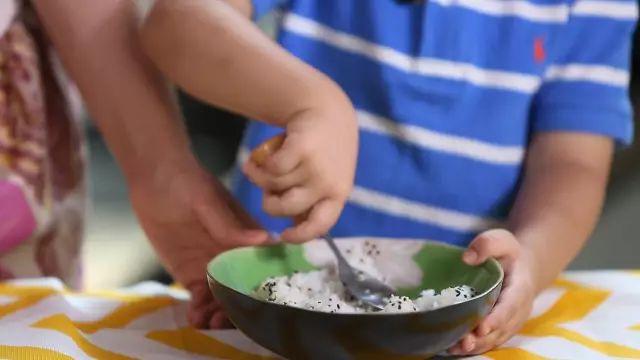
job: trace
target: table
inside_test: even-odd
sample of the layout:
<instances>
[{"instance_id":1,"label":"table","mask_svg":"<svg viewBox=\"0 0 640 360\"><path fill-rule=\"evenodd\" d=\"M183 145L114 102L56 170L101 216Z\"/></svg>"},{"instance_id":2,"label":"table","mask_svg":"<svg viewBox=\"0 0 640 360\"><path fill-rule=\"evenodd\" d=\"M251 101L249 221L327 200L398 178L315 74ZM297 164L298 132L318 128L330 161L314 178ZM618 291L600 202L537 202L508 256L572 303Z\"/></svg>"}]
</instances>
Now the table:
<instances>
[{"instance_id":1,"label":"table","mask_svg":"<svg viewBox=\"0 0 640 360\"><path fill-rule=\"evenodd\" d=\"M187 326L185 320L187 293L181 289L148 282L115 291L84 293L69 292L57 279L44 278L22 280L0 283L0 358L21 359L128 359L132 358L155 359L274 359L273 355L252 342L237 330L221 330L197 331ZM640 271L586 271L567 273L537 299L530 319L519 333L501 348L473 359L571 359L640 358Z\"/></svg>"}]
</instances>

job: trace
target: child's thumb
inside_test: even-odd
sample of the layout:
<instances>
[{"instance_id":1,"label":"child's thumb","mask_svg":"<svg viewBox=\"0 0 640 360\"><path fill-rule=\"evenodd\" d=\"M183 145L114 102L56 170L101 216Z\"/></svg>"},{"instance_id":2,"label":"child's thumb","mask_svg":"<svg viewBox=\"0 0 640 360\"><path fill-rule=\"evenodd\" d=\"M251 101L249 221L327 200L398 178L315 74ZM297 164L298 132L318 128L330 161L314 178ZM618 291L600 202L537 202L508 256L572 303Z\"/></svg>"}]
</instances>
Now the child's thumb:
<instances>
[{"instance_id":1,"label":"child's thumb","mask_svg":"<svg viewBox=\"0 0 640 360\"><path fill-rule=\"evenodd\" d=\"M492 229L479 234L470 244L468 248L463 255L463 261L470 265L477 265L486 261L489 257L493 257L499 260L508 260L517 257L519 250L519 245L514 235L509 231L502 229Z\"/></svg>"}]
</instances>

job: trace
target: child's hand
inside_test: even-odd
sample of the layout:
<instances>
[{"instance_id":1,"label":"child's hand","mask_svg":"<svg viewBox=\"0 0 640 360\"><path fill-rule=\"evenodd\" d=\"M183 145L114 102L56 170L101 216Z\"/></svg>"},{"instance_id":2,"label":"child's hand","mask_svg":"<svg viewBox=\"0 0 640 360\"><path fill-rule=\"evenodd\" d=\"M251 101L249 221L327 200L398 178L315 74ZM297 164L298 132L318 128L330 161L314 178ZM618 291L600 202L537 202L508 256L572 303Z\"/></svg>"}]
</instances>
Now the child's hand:
<instances>
[{"instance_id":1,"label":"child's hand","mask_svg":"<svg viewBox=\"0 0 640 360\"><path fill-rule=\"evenodd\" d=\"M339 111L327 112L306 111L298 114L286 124L286 136L274 139L257 148L252 155L251 160L244 164L243 170L250 180L264 190L263 209L271 215L295 217L296 226L282 232L283 241L294 242L308 241L325 233L336 223L353 185L358 142L356 121L350 104Z\"/></svg>"},{"instance_id":2,"label":"child's hand","mask_svg":"<svg viewBox=\"0 0 640 360\"><path fill-rule=\"evenodd\" d=\"M484 262L488 257L494 257L502 264L505 274L502 291L495 306L489 315L481 321L477 328L448 350L451 355L467 355L484 353L504 343L517 332L528 317L535 297L534 274L529 257L511 232L500 229L485 231L475 238L463 256L463 260L469 265L478 265Z\"/></svg>"}]
</instances>

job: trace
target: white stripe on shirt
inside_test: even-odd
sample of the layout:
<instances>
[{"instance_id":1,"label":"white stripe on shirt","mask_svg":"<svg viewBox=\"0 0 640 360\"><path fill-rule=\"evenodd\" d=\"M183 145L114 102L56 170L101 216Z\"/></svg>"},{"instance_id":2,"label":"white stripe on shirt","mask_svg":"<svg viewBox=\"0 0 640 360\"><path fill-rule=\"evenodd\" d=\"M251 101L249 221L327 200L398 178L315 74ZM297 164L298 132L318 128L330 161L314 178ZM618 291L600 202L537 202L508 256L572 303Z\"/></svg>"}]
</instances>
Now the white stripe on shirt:
<instances>
[{"instance_id":1,"label":"white stripe on shirt","mask_svg":"<svg viewBox=\"0 0 640 360\"><path fill-rule=\"evenodd\" d=\"M535 4L528 1L520 0L430 0L444 7L455 6L464 8L488 15L495 16L513 16L536 22L564 23L568 20L569 12L569 7L565 4L547 5Z\"/></svg>"},{"instance_id":2,"label":"white stripe on shirt","mask_svg":"<svg viewBox=\"0 0 640 360\"><path fill-rule=\"evenodd\" d=\"M240 146L237 153L236 158L236 164L241 168L249 159L251 150L244 146Z\"/></svg>"},{"instance_id":3,"label":"white stripe on shirt","mask_svg":"<svg viewBox=\"0 0 640 360\"><path fill-rule=\"evenodd\" d=\"M410 219L418 222L430 224L463 232L480 232L498 224L496 220L485 218L456 211L427 205L417 202L404 199L361 187L355 185L348 202L389 215Z\"/></svg>"},{"instance_id":4,"label":"white stripe on shirt","mask_svg":"<svg viewBox=\"0 0 640 360\"><path fill-rule=\"evenodd\" d=\"M573 63L574 64L553 65L549 66L544 77L545 81L586 81L606 85L620 87L627 87L630 79L630 75L628 71L616 68L610 66Z\"/></svg>"},{"instance_id":5,"label":"white stripe on shirt","mask_svg":"<svg viewBox=\"0 0 640 360\"><path fill-rule=\"evenodd\" d=\"M436 132L422 127L394 122L388 119L358 110L357 115L360 129L393 137L402 141L428 149L452 154L480 161L501 165L520 165L524 156L524 148L520 146L503 146L468 138Z\"/></svg>"},{"instance_id":6,"label":"white stripe on shirt","mask_svg":"<svg viewBox=\"0 0 640 360\"><path fill-rule=\"evenodd\" d=\"M577 0L571 10L572 14L579 16L587 16L611 18L618 20L636 20L638 17L638 5L636 1L586 0Z\"/></svg>"},{"instance_id":7,"label":"white stripe on shirt","mask_svg":"<svg viewBox=\"0 0 640 360\"><path fill-rule=\"evenodd\" d=\"M428 150L452 154L461 157L496 165L519 166L523 161L525 149L521 146L514 146L498 145L470 138L438 132L414 125L398 123L386 118L361 110L357 110L357 117L360 130L383 135L395 138L409 145L419 146ZM238 163L242 164L248 159L249 151L245 148L241 148L238 153Z\"/></svg>"},{"instance_id":8,"label":"white stripe on shirt","mask_svg":"<svg viewBox=\"0 0 640 360\"><path fill-rule=\"evenodd\" d=\"M589 16L603 18L610 18L616 20L635 20L638 15L638 7L636 1L591 0L577 0L571 8L565 4L556 4L550 5L536 4L529 1L521 0L431 0L432 2L444 7L459 7L474 11L483 14L493 16L512 16L536 22L553 23L564 23L568 21L570 15L581 16Z\"/></svg>"},{"instance_id":9,"label":"white stripe on shirt","mask_svg":"<svg viewBox=\"0 0 640 360\"><path fill-rule=\"evenodd\" d=\"M320 41L340 49L361 55L404 71L426 76L467 82L479 86L504 89L517 92L532 93L538 89L541 79L537 76L523 73L484 69L471 64L424 57L415 58L388 47L372 43L350 34L334 30L310 19L290 13L285 16L283 23L283 28L293 33Z\"/></svg>"}]
</instances>

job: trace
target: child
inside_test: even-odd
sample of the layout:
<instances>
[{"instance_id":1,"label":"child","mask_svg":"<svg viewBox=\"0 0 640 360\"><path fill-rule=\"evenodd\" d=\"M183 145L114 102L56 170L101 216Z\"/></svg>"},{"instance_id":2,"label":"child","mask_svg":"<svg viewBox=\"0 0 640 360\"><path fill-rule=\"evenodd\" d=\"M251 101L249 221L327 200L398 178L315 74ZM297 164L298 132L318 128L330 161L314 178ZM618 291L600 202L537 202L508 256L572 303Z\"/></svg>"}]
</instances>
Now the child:
<instances>
[{"instance_id":1,"label":"child","mask_svg":"<svg viewBox=\"0 0 640 360\"><path fill-rule=\"evenodd\" d=\"M520 1L273 0L235 1L190 0L158 2L143 28L143 46L161 70L175 82L203 100L287 128L283 149L275 153L263 169L249 164L235 187L240 200L268 231L283 231L284 240L303 241L328 229L341 206L343 187L330 194L331 178L339 182L349 177L350 152L336 147L336 140L344 140L352 113L341 92L325 80L322 72L338 84L353 103L360 130L360 149L354 187L340 218L331 231L334 236L358 235L427 238L469 247L463 258L468 264L479 264L492 255L500 260L506 271L505 285L496 306L474 331L449 350L456 355L482 353L507 341L526 320L536 294L551 283L575 256L591 232L601 209L614 143L629 144L632 132L627 89L631 32L637 15L636 1L538 0ZM283 13L277 48L245 18L258 17L277 6ZM257 122L249 127L244 142L245 152L281 131ZM277 217L308 214L305 227ZM308 155L320 153L325 157L305 164L300 148ZM302 142L296 133L305 131L304 122L310 129ZM311 66L295 61L282 47Z\"/></svg>"}]
</instances>

